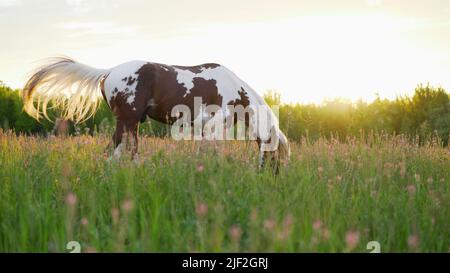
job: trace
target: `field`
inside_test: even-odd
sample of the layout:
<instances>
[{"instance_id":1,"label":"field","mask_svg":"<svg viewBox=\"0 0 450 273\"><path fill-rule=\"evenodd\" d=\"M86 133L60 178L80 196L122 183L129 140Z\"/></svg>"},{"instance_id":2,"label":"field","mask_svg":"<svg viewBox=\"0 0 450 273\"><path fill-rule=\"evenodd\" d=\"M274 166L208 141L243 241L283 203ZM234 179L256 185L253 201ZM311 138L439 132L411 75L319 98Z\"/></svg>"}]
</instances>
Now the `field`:
<instances>
[{"instance_id":1,"label":"field","mask_svg":"<svg viewBox=\"0 0 450 273\"><path fill-rule=\"evenodd\" d=\"M109 160L103 152L110 136L42 137L17 136L11 133L0 133L0 252L69 252L65 245L70 241L79 241L83 252L364 252L369 241L379 241L382 252L448 252L450 245L450 150L439 146L436 142L421 146L407 141L405 137L376 134L361 139L304 141L292 144L291 164L276 177L268 171L257 172L256 144L241 142L213 143L189 142L176 142L170 139L140 138L140 162L133 162L125 155L119 160Z\"/></svg>"}]
</instances>

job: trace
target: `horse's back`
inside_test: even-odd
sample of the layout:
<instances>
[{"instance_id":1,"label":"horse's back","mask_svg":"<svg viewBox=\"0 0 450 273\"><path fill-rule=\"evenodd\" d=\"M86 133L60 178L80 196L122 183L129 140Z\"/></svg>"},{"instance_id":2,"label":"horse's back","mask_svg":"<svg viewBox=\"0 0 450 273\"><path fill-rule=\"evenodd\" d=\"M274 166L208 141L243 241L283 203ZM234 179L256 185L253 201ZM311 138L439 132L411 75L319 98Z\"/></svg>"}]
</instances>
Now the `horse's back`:
<instances>
[{"instance_id":1,"label":"horse's back","mask_svg":"<svg viewBox=\"0 0 450 273\"><path fill-rule=\"evenodd\" d=\"M127 94L129 97L130 104L135 92L137 84L138 72L148 62L139 60L135 60L124 63L112 68L106 78L104 82L104 88L105 96L110 104L112 98L119 93Z\"/></svg>"},{"instance_id":2,"label":"horse's back","mask_svg":"<svg viewBox=\"0 0 450 273\"><path fill-rule=\"evenodd\" d=\"M205 64L194 66L172 66L177 74L177 81L187 89L187 94L194 86L194 82L196 78L208 81L214 80L217 92L222 98L222 107L233 103L234 101L243 99L244 96L249 103L249 104L260 105L265 104L260 95L245 82L238 77L235 73L223 65L215 63L205 63Z\"/></svg>"},{"instance_id":3,"label":"horse's back","mask_svg":"<svg viewBox=\"0 0 450 273\"><path fill-rule=\"evenodd\" d=\"M189 66L170 65L137 60L121 64L111 69L104 83L104 90L106 98L110 104L115 96L124 97L127 105L134 107L137 93L144 92L149 94L149 96L141 96L152 99L152 103L159 103L157 97L150 93L155 92L165 101L169 98L180 97L174 100L178 103L182 103L191 97L195 96L207 101L217 103L222 107L232 104L245 104L244 107L248 105L264 105L265 103L261 96L229 69L223 65L216 63L206 63L199 65ZM150 85L159 90L139 90L138 83L146 81L146 82L155 81Z\"/></svg>"}]
</instances>

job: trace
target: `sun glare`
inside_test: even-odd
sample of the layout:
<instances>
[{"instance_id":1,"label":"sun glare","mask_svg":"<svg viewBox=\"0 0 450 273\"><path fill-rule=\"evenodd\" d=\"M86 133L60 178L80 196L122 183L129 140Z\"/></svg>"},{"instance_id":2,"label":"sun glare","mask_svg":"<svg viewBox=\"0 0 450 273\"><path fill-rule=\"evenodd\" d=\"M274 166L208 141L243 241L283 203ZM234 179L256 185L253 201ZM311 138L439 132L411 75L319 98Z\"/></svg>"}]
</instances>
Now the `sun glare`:
<instances>
[{"instance_id":1,"label":"sun glare","mask_svg":"<svg viewBox=\"0 0 450 273\"><path fill-rule=\"evenodd\" d=\"M320 102L326 98L344 97L354 100L361 99L371 101L378 95L390 98L412 91L420 81L432 81L439 86L443 84L438 61L430 52L421 50L414 45L414 39L402 34L409 29L426 27L425 22L403 18L398 18L382 13L376 14L355 14L312 16L293 19L258 23L249 23L213 25L189 29L188 34L159 41L161 48L154 49L161 52L165 49L171 53L170 60L180 60L187 64L212 59L228 66L260 92L271 88L281 92L283 101Z\"/></svg>"},{"instance_id":2,"label":"sun glare","mask_svg":"<svg viewBox=\"0 0 450 273\"><path fill-rule=\"evenodd\" d=\"M32 66L33 60L57 54L64 54L85 63L104 68L109 68L133 59L139 59L170 64L191 65L207 62L218 62L228 67L260 93L272 89L281 93L283 102L319 103L326 99L339 97L354 100L362 99L371 102L377 95L391 99L404 94L411 94L419 83L428 83L450 89L450 52L439 44L446 39L436 35L436 29L444 30L449 24L443 21L437 23L428 17L409 14L400 14L382 8L385 3L381 1L368 1L367 5L376 9L318 12L313 12L291 16L283 16L254 20L217 20L206 23L187 24L175 23L169 27L164 24L133 24L117 19L78 21L73 19L56 23L50 28L59 35L57 42L36 44L36 53L32 56L26 53L16 60L5 59L8 69L0 68L6 83L19 88L23 85L25 71Z\"/></svg>"}]
</instances>

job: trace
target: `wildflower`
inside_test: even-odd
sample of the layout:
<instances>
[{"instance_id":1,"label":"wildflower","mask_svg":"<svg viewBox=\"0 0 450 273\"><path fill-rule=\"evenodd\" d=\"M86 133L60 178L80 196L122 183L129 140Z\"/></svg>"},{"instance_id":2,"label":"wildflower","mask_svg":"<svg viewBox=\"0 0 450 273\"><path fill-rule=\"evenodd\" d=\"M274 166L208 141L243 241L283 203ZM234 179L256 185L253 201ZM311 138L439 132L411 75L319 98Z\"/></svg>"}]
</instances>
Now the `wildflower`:
<instances>
[{"instance_id":1,"label":"wildflower","mask_svg":"<svg viewBox=\"0 0 450 273\"><path fill-rule=\"evenodd\" d=\"M346 234L345 239L347 248L351 251L352 250L358 245L359 241L359 232L357 231L348 231Z\"/></svg>"},{"instance_id":2,"label":"wildflower","mask_svg":"<svg viewBox=\"0 0 450 273\"><path fill-rule=\"evenodd\" d=\"M317 169L319 173L322 173L324 169L322 168L324 167L318 167L318 169Z\"/></svg>"},{"instance_id":3,"label":"wildflower","mask_svg":"<svg viewBox=\"0 0 450 273\"><path fill-rule=\"evenodd\" d=\"M322 225L322 222L320 220L316 220L313 224L313 229L317 231L321 229Z\"/></svg>"},{"instance_id":4,"label":"wildflower","mask_svg":"<svg viewBox=\"0 0 450 273\"><path fill-rule=\"evenodd\" d=\"M286 216L284 220L283 224L285 228L290 228L293 224L294 220L292 216L292 214L291 216L290 214Z\"/></svg>"},{"instance_id":5,"label":"wildflower","mask_svg":"<svg viewBox=\"0 0 450 273\"><path fill-rule=\"evenodd\" d=\"M117 224L119 220L120 213L118 208L114 208L111 210L111 214L112 218L114 224Z\"/></svg>"},{"instance_id":6,"label":"wildflower","mask_svg":"<svg viewBox=\"0 0 450 273\"><path fill-rule=\"evenodd\" d=\"M237 226L234 225L230 228L229 233L230 237L232 241L237 242L238 242L242 234L242 233L241 229Z\"/></svg>"},{"instance_id":7,"label":"wildflower","mask_svg":"<svg viewBox=\"0 0 450 273\"><path fill-rule=\"evenodd\" d=\"M202 172L204 170L204 166L201 164L197 166L197 170L198 172Z\"/></svg>"},{"instance_id":8,"label":"wildflower","mask_svg":"<svg viewBox=\"0 0 450 273\"><path fill-rule=\"evenodd\" d=\"M88 224L88 220L84 217L83 217L80 222L82 226L87 226Z\"/></svg>"},{"instance_id":9,"label":"wildflower","mask_svg":"<svg viewBox=\"0 0 450 273\"><path fill-rule=\"evenodd\" d=\"M70 206L74 206L76 204L77 200L77 198L75 194L74 193L70 193L66 195L65 200L66 204Z\"/></svg>"},{"instance_id":10,"label":"wildflower","mask_svg":"<svg viewBox=\"0 0 450 273\"><path fill-rule=\"evenodd\" d=\"M264 221L264 228L265 228L270 231L271 230L273 230L275 228L276 224L274 220L272 219L268 219Z\"/></svg>"},{"instance_id":11,"label":"wildflower","mask_svg":"<svg viewBox=\"0 0 450 273\"><path fill-rule=\"evenodd\" d=\"M283 230L279 232L276 235L276 239L279 241L285 241L288 237L290 233L288 230Z\"/></svg>"},{"instance_id":12,"label":"wildflower","mask_svg":"<svg viewBox=\"0 0 450 273\"><path fill-rule=\"evenodd\" d=\"M406 188L409 194L412 195L416 193L416 189L415 185L411 184L409 186L408 184Z\"/></svg>"},{"instance_id":13,"label":"wildflower","mask_svg":"<svg viewBox=\"0 0 450 273\"><path fill-rule=\"evenodd\" d=\"M206 204L204 203L199 203L196 208L196 213L198 217L202 217L206 216L207 212L208 212L208 208Z\"/></svg>"},{"instance_id":14,"label":"wildflower","mask_svg":"<svg viewBox=\"0 0 450 273\"><path fill-rule=\"evenodd\" d=\"M417 248L419 244L419 240L418 236L414 234L415 235L410 235L407 242L410 249L415 249Z\"/></svg>"},{"instance_id":15,"label":"wildflower","mask_svg":"<svg viewBox=\"0 0 450 273\"><path fill-rule=\"evenodd\" d=\"M122 206L121 205L122 210L126 213L130 212L133 209L134 205L133 200L129 199L125 199L127 200L123 201Z\"/></svg>"}]
</instances>

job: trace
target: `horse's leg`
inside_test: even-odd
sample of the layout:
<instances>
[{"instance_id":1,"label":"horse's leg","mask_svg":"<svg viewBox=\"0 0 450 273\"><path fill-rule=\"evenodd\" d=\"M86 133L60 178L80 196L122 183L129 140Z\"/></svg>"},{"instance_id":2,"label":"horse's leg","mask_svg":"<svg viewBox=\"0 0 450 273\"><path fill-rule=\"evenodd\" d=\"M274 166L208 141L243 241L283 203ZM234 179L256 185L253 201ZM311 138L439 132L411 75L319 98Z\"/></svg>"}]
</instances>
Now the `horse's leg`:
<instances>
[{"instance_id":1,"label":"horse's leg","mask_svg":"<svg viewBox=\"0 0 450 273\"><path fill-rule=\"evenodd\" d=\"M123 147L124 145L126 150L130 149L131 153L132 159L136 159L138 148L138 120L131 119L133 120L120 121L120 119L117 124L116 132L114 135L113 139L115 150L113 155L118 159L121 155ZM123 143L123 137L124 133L126 136L125 143ZM129 138L132 137L132 139Z\"/></svg>"},{"instance_id":2,"label":"horse's leg","mask_svg":"<svg viewBox=\"0 0 450 273\"><path fill-rule=\"evenodd\" d=\"M260 138L257 138L257 141L259 153L259 169L262 170L265 164L266 155L264 154L266 153L262 148L262 142Z\"/></svg>"},{"instance_id":3,"label":"horse's leg","mask_svg":"<svg viewBox=\"0 0 450 273\"><path fill-rule=\"evenodd\" d=\"M138 160L138 132L139 124L137 121L135 124L131 124L131 126L130 130L132 134L133 140L131 150L131 156L133 160Z\"/></svg>"},{"instance_id":4,"label":"horse's leg","mask_svg":"<svg viewBox=\"0 0 450 273\"><path fill-rule=\"evenodd\" d=\"M118 119L115 132L113 135L112 146L113 144L114 149L114 153L113 153L115 158L120 158L121 154L122 146L123 146L122 141L123 135L125 131L125 125L122 121Z\"/></svg>"},{"instance_id":5,"label":"horse's leg","mask_svg":"<svg viewBox=\"0 0 450 273\"><path fill-rule=\"evenodd\" d=\"M260 154L259 159L259 169L261 170L266 166L267 160L268 162L270 167L275 174L279 174L279 161L277 160L277 156L276 151L266 151L262 148L263 142L258 137L257 141Z\"/></svg>"}]
</instances>

